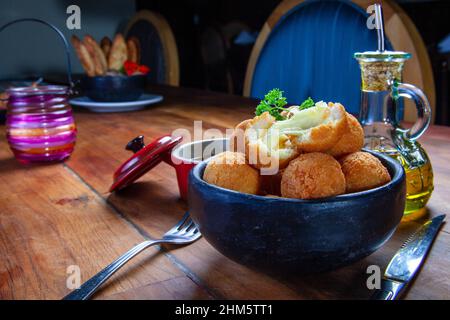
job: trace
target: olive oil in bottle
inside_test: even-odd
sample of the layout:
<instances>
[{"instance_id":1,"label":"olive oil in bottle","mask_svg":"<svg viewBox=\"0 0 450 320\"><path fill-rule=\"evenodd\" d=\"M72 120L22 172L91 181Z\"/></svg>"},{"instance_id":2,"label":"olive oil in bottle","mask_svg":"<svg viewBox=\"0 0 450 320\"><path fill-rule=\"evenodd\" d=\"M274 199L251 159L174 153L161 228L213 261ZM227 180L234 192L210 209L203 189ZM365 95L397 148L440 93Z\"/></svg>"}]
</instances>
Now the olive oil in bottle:
<instances>
[{"instance_id":1,"label":"olive oil in bottle","mask_svg":"<svg viewBox=\"0 0 450 320\"><path fill-rule=\"evenodd\" d=\"M425 151L418 142L405 142L403 143L408 145L408 151L402 150L378 150L381 152L392 157L400 162L404 169L406 174L406 185L407 191L406 198L406 202L404 214L408 216L424 208L430 198L434 188L433 181L433 172L430 160Z\"/></svg>"},{"instance_id":2,"label":"olive oil in bottle","mask_svg":"<svg viewBox=\"0 0 450 320\"><path fill-rule=\"evenodd\" d=\"M433 173L430 159L417 140L425 131L430 123L431 111L428 101L422 91L413 85L401 83L402 73L404 62L412 56L404 52L377 51L373 52L354 53L360 65L362 81L361 86L361 102L359 119L364 129L365 137L365 148L386 154L399 161L405 170L407 194L404 215L410 219L414 219L422 214L433 190ZM401 98L412 98L418 110L418 119L411 129L403 128L398 121Z\"/></svg>"}]
</instances>

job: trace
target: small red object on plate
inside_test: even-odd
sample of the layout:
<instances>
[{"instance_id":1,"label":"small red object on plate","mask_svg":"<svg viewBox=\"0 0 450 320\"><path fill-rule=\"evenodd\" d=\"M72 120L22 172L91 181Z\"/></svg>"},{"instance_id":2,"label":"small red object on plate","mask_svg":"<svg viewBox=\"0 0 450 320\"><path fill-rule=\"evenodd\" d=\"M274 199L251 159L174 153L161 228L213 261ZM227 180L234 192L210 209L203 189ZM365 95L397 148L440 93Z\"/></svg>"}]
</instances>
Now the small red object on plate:
<instances>
[{"instance_id":1,"label":"small red object on plate","mask_svg":"<svg viewBox=\"0 0 450 320\"><path fill-rule=\"evenodd\" d=\"M126 149L136 153L131 157L116 170L114 174L114 181L109 190L111 192L119 190L124 188L132 183L161 162L170 157L173 148L181 142L182 137L174 137L167 135L154 140L153 142L146 146L144 145L143 136L139 136L128 143Z\"/></svg>"},{"instance_id":2,"label":"small red object on plate","mask_svg":"<svg viewBox=\"0 0 450 320\"><path fill-rule=\"evenodd\" d=\"M144 65L140 65L138 68L138 72L145 74L149 73L150 72L150 68Z\"/></svg>"},{"instance_id":3,"label":"small red object on plate","mask_svg":"<svg viewBox=\"0 0 450 320\"><path fill-rule=\"evenodd\" d=\"M150 68L144 65L140 65L134 62L127 60L126 62L125 60L123 67L123 71L126 75L131 76L137 73L146 74L150 72Z\"/></svg>"}]
</instances>

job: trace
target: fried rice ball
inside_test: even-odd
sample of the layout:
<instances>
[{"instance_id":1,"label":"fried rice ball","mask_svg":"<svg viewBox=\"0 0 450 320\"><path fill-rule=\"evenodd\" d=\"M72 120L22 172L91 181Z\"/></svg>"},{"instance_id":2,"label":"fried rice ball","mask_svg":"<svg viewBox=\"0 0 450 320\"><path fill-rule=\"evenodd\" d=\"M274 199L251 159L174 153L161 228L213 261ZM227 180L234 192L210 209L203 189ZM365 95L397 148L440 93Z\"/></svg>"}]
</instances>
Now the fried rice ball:
<instances>
[{"instance_id":1,"label":"fried rice ball","mask_svg":"<svg viewBox=\"0 0 450 320\"><path fill-rule=\"evenodd\" d=\"M347 154L355 152L360 151L364 144L364 132L362 127L357 119L352 115L346 112L348 127L346 131L341 138L327 153L337 158Z\"/></svg>"},{"instance_id":2,"label":"fried rice ball","mask_svg":"<svg viewBox=\"0 0 450 320\"><path fill-rule=\"evenodd\" d=\"M265 168L272 168L275 174L279 168L284 168L288 165L289 161L295 158L299 153L297 149L290 141L288 136L278 131L271 130L271 128L276 122L274 117L267 112L253 118L247 125L247 128L245 132L246 158L249 164L258 169Z\"/></svg>"},{"instance_id":3,"label":"fried rice ball","mask_svg":"<svg viewBox=\"0 0 450 320\"><path fill-rule=\"evenodd\" d=\"M299 153L310 152L325 152L332 148L342 137L348 130L348 123L345 108L339 103L331 103L327 104L321 100L312 107L306 109L302 109L297 106L293 106L288 109L289 115L288 119L284 120L276 120L273 116L266 112L254 118L246 124L245 139L246 150L245 151L248 163L258 169L275 168L285 168L291 160L297 157Z\"/></svg>"},{"instance_id":4,"label":"fried rice ball","mask_svg":"<svg viewBox=\"0 0 450 320\"><path fill-rule=\"evenodd\" d=\"M245 155L242 153L226 151L217 155L210 160L207 165L204 172L203 179L207 182L223 188L234 190L240 192L252 194L258 194L260 189L260 178L258 170L257 170L246 164Z\"/></svg>"},{"instance_id":5,"label":"fried rice ball","mask_svg":"<svg viewBox=\"0 0 450 320\"><path fill-rule=\"evenodd\" d=\"M339 159L346 182L346 192L349 193L371 189L388 183L391 179L389 172L380 161L379 159L366 152L354 152Z\"/></svg>"},{"instance_id":6,"label":"fried rice ball","mask_svg":"<svg viewBox=\"0 0 450 320\"><path fill-rule=\"evenodd\" d=\"M282 133L288 136L292 144L296 146L298 151L303 152L325 152L334 146L341 138L348 128L345 108L340 103L328 103L328 106L325 102L321 101L310 108L302 110L297 110L290 108L292 115L289 119L282 121L278 121L273 125L272 129L278 130Z\"/></svg>"},{"instance_id":7,"label":"fried rice ball","mask_svg":"<svg viewBox=\"0 0 450 320\"><path fill-rule=\"evenodd\" d=\"M233 132L229 139L230 139L230 151L245 153L245 140L244 136L245 130L246 130L248 125L252 120L253 119L248 119L241 122L235 127Z\"/></svg>"},{"instance_id":8,"label":"fried rice ball","mask_svg":"<svg viewBox=\"0 0 450 320\"><path fill-rule=\"evenodd\" d=\"M288 166L284 171L281 182L281 195L288 198L309 199L315 199L334 196L345 193L345 178L338 161L328 154L315 152L303 154L290 162Z\"/></svg>"}]
</instances>

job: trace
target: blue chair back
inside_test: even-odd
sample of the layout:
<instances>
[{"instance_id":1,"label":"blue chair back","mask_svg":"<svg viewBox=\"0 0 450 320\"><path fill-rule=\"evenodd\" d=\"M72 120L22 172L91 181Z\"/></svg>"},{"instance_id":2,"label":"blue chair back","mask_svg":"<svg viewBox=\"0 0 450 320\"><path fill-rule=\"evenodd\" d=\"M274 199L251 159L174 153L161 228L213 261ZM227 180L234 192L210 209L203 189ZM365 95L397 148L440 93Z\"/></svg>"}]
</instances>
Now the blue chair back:
<instances>
[{"instance_id":1,"label":"blue chair back","mask_svg":"<svg viewBox=\"0 0 450 320\"><path fill-rule=\"evenodd\" d=\"M377 49L377 37L376 30L369 30L366 26L368 15L364 10L349 1L324 1L310 0L302 3L292 9L280 19L271 32L261 51L254 70L250 91L250 96L260 98L272 88L279 88L283 90L290 104L298 104L310 96L316 101L320 100L337 102L341 102L350 113L358 114L360 102L360 86L361 80L359 66L357 62L353 57L354 52L358 52ZM385 48L392 51L392 46L387 39Z\"/></svg>"}]
</instances>

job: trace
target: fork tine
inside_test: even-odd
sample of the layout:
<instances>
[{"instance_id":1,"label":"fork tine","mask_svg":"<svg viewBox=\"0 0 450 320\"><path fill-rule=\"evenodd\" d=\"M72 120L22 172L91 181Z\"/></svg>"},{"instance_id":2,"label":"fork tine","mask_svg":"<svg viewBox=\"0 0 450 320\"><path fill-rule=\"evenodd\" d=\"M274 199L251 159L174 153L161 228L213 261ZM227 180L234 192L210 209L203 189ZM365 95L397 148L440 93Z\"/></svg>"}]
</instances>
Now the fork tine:
<instances>
[{"instance_id":1,"label":"fork tine","mask_svg":"<svg viewBox=\"0 0 450 320\"><path fill-rule=\"evenodd\" d=\"M188 237L192 237L196 234L200 232L199 231L197 227L196 227L194 228L193 228L188 232L184 235Z\"/></svg>"},{"instance_id":2,"label":"fork tine","mask_svg":"<svg viewBox=\"0 0 450 320\"><path fill-rule=\"evenodd\" d=\"M170 234L175 235L181 235L185 233L188 227L192 224L192 220L190 218L186 221L185 222L182 227Z\"/></svg>"},{"instance_id":3,"label":"fork tine","mask_svg":"<svg viewBox=\"0 0 450 320\"><path fill-rule=\"evenodd\" d=\"M172 234L178 232L180 229L185 223L188 219L190 220L189 212L186 212L180 221L172 228L168 231L167 230L166 234Z\"/></svg>"},{"instance_id":4,"label":"fork tine","mask_svg":"<svg viewBox=\"0 0 450 320\"><path fill-rule=\"evenodd\" d=\"M179 234L183 234L183 235L187 233L188 231L192 229L192 227L195 227L195 224L191 219L190 222L185 224L185 225L179 232Z\"/></svg>"}]
</instances>

